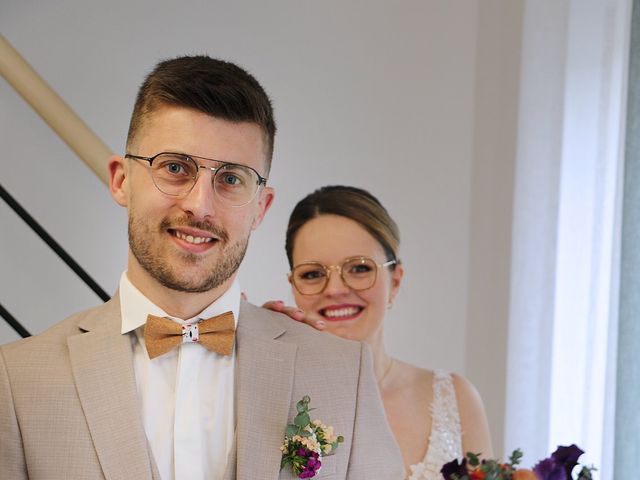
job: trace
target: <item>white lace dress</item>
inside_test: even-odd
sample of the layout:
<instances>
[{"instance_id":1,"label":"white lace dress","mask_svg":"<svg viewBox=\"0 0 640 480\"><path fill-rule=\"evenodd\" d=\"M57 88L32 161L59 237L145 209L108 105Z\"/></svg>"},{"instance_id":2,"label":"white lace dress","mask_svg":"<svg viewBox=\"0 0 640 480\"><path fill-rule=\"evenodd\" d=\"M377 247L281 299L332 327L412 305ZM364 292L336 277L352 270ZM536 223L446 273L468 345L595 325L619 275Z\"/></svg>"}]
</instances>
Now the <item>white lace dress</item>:
<instances>
[{"instance_id":1,"label":"white lace dress","mask_svg":"<svg viewBox=\"0 0 640 480\"><path fill-rule=\"evenodd\" d=\"M456 458L462 460L461 430L459 414L453 381L451 375L445 371L435 370L433 382L434 398L431 406L432 414L432 424L428 447L425 457L422 462L411 466L411 473L406 480L442 480L440 470L444 464L449 462Z\"/></svg>"}]
</instances>

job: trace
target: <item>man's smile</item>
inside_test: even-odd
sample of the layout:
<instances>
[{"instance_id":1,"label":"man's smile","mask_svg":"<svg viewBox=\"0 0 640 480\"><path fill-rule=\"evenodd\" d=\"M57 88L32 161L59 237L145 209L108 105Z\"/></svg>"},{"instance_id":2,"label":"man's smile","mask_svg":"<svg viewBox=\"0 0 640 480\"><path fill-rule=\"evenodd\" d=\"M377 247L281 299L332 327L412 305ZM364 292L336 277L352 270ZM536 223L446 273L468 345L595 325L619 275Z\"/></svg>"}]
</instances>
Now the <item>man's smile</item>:
<instances>
[{"instance_id":1,"label":"man's smile","mask_svg":"<svg viewBox=\"0 0 640 480\"><path fill-rule=\"evenodd\" d=\"M203 253L208 251L215 245L220 242L220 238L212 233L199 229L188 227L167 228L166 230L173 238L180 247L190 253Z\"/></svg>"},{"instance_id":2,"label":"man's smile","mask_svg":"<svg viewBox=\"0 0 640 480\"><path fill-rule=\"evenodd\" d=\"M194 244L207 243L215 240L211 237L195 236L188 234L175 230L170 230L175 236L190 243Z\"/></svg>"}]
</instances>

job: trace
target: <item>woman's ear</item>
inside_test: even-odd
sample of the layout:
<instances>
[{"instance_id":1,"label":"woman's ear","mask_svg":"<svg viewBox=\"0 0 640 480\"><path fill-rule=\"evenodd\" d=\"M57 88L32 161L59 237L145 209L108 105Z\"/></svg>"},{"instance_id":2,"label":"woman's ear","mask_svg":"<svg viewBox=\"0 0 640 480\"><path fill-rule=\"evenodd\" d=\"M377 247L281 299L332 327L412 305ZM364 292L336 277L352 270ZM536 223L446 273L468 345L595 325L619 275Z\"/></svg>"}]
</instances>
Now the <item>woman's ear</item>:
<instances>
[{"instance_id":1,"label":"woman's ear","mask_svg":"<svg viewBox=\"0 0 640 480\"><path fill-rule=\"evenodd\" d=\"M397 294L398 294L404 273L403 264L398 263L392 271L391 274L391 285L389 301L389 306L393 303Z\"/></svg>"},{"instance_id":2,"label":"woman's ear","mask_svg":"<svg viewBox=\"0 0 640 480\"><path fill-rule=\"evenodd\" d=\"M109 174L109 189L112 196L118 204L124 207L128 207L128 173L124 158L119 156L114 155L109 160L108 166Z\"/></svg>"}]
</instances>

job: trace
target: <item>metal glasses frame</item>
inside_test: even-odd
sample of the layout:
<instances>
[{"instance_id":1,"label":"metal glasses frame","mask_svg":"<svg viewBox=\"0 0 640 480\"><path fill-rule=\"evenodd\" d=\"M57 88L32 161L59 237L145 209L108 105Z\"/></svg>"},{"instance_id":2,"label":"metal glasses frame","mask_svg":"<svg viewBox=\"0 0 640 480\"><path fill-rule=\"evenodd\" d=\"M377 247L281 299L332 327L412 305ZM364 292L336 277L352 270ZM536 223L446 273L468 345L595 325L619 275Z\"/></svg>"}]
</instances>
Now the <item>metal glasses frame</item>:
<instances>
[{"instance_id":1,"label":"metal glasses frame","mask_svg":"<svg viewBox=\"0 0 640 480\"><path fill-rule=\"evenodd\" d=\"M193 180L191 187L183 193L179 194L171 194L163 191L158 187L152 174L156 188L164 194L178 197L186 195L192 190L196 183L199 175L200 169L208 169L212 171L214 176L222 168L228 166L237 166L251 170L257 175L257 187L251 198L245 203L241 205L233 205L233 207L240 207L246 205L252 201L257 193L261 186L266 186L268 178L263 177L253 168L245 165L222 161L199 156L176 152L161 152L149 157L135 155L127 153L124 157L126 158L145 161L149 163L149 167L152 168L154 159L162 155L173 155L185 157L193 161L197 168L197 173ZM210 161L220 164L217 168L199 164L194 159L198 159Z\"/></svg>"},{"instance_id":2,"label":"metal glasses frame","mask_svg":"<svg viewBox=\"0 0 640 480\"><path fill-rule=\"evenodd\" d=\"M332 270L336 269L339 273L342 281L346 286L355 291L363 291L371 288L376 284L379 270L382 268L398 264L398 261L395 259L379 264L369 257L362 256L346 258L340 265L331 265L327 266L319 262L315 261L304 262L294 266L288 276L295 289L302 295L317 295L323 293L329 282ZM368 261L372 262L377 268L375 271L375 277L371 285L365 288L354 288L344 278L342 267L347 263L353 261L353 260ZM300 267L306 265L319 265L324 269L326 276L321 289L315 293L306 293L302 292L296 283L294 275L295 270Z\"/></svg>"}]
</instances>

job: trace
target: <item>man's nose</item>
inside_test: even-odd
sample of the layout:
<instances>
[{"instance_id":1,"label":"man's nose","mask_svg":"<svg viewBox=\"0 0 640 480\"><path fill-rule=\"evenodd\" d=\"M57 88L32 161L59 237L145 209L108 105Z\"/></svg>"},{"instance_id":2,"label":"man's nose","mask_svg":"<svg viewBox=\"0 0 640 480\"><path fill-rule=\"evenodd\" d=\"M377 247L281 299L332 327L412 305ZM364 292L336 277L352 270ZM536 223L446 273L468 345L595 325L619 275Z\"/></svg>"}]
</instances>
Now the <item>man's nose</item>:
<instances>
[{"instance_id":1,"label":"man's nose","mask_svg":"<svg viewBox=\"0 0 640 480\"><path fill-rule=\"evenodd\" d=\"M182 207L184 211L192 214L194 218L203 219L213 216L217 207L214 189L213 185L214 171L207 167L201 167L195 183L191 190L182 200Z\"/></svg>"}]
</instances>

